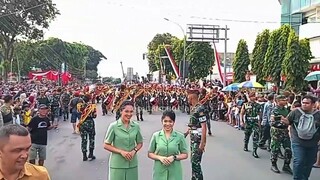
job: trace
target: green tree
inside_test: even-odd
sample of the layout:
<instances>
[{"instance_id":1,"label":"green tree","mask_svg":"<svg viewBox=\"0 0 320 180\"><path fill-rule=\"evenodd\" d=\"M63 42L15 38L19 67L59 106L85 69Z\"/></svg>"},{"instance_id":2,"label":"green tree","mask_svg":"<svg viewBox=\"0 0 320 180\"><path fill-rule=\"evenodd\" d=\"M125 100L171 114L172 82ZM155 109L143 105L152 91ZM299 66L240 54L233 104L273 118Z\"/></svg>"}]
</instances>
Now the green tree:
<instances>
[{"instance_id":1,"label":"green tree","mask_svg":"<svg viewBox=\"0 0 320 180\"><path fill-rule=\"evenodd\" d=\"M0 39L2 53L5 61L9 62L13 58L14 50L14 44L18 38L34 39L38 39L42 38L44 33L43 30L48 28L51 21L55 19L59 12L51 0L7 0L1 2L0 7L1 16L0 17Z\"/></svg>"},{"instance_id":2,"label":"green tree","mask_svg":"<svg viewBox=\"0 0 320 180\"><path fill-rule=\"evenodd\" d=\"M30 71L32 67L36 65L39 62L35 61L35 44L28 40L29 41L19 41L14 44L14 49L15 49L14 53L13 62L13 72L18 72L19 77L20 76L23 75L27 75Z\"/></svg>"},{"instance_id":3,"label":"green tree","mask_svg":"<svg viewBox=\"0 0 320 180\"><path fill-rule=\"evenodd\" d=\"M120 84L121 82L121 78L115 78L113 81L114 84Z\"/></svg>"},{"instance_id":4,"label":"green tree","mask_svg":"<svg viewBox=\"0 0 320 180\"><path fill-rule=\"evenodd\" d=\"M23 41L15 43L15 50L14 54L15 60L12 62L20 62L19 66L22 76L26 74L31 70L30 67L35 67L39 68L43 70L60 70L62 63L66 63L69 72L76 78L84 78L84 76L91 79L96 79L97 75L97 66L101 60L106 59L106 57L99 51L90 46L80 43L69 43L57 38L50 38L46 40L37 41L33 43L30 41ZM18 69L17 63L14 63L14 69Z\"/></svg>"},{"instance_id":5,"label":"green tree","mask_svg":"<svg viewBox=\"0 0 320 180\"><path fill-rule=\"evenodd\" d=\"M104 77L102 81L104 83L109 83L113 82L114 78L112 77Z\"/></svg>"},{"instance_id":6,"label":"green tree","mask_svg":"<svg viewBox=\"0 0 320 180\"><path fill-rule=\"evenodd\" d=\"M247 44L245 40L241 39L239 42L237 47L235 59L232 64L234 71L234 82L241 82L245 81L245 77L247 70L248 72L248 67L250 63L249 53L248 52L248 48Z\"/></svg>"},{"instance_id":7,"label":"green tree","mask_svg":"<svg viewBox=\"0 0 320 180\"><path fill-rule=\"evenodd\" d=\"M271 34L270 39L268 45L268 49L265 57L265 61L263 70L264 74L264 77L268 78L271 77L273 82L279 87L280 86L281 74L282 63L284 59L287 48L288 39L290 31L292 30L290 26L288 25L282 25L280 29L274 30Z\"/></svg>"},{"instance_id":8,"label":"green tree","mask_svg":"<svg viewBox=\"0 0 320 180\"><path fill-rule=\"evenodd\" d=\"M272 31L269 39L267 52L266 52L264 64L263 68L263 72L264 78L272 78L272 80L275 80L276 74L275 67L276 69L276 63L278 62L279 46L279 40L281 33L282 32L278 29Z\"/></svg>"},{"instance_id":9,"label":"green tree","mask_svg":"<svg viewBox=\"0 0 320 180\"><path fill-rule=\"evenodd\" d=\"M93 70L86 70L86 75L85 73L86 77L87 78L93 80L97 79L98 75L97 71Z\"/></svg>"},{"instance_id":10,"label":"green tree","mask_svg":"<svg viewBox=\"0 0 320 180\"><path fill-rule=\"evenodd\" d=\"M312 57L312 56L308 39L303 39L299 41L299 37L297 36L293 30L292 30L289 35L287 51L282 65L283 69L282 74L286 76L286 88L297 92L301 92L307 83L304 81L304 77L307 75L309 68L309 62Z\"/></svg>"},{"instance_id":11,"label":"green tree","mask_svg":"<svg viewBox=\"0 0 320 180\"><path fill-rule=\"evenodd\" d=\"M149 71L151 72L156 71L161 69L162 64L163 64L166 66L162 68L164 68L168 72L173 72L173 70L169 62L168 63L168 59L161 59L161 61L160 61L160 57L167 56L167 55L164 49L164 45L172 45L172 42L176 40L177 38L173 36L169 33L165 33L163 34L156 34L154 38L152 40L148 45L148 54L147 58L148 58ZM161 64L160 62L162 62L163 63Z\"/></svg>"},{"instance_id":12,"label":"green tree","mask_svg":"<svg viewBox=\"0 0 320 180\"><path fill-rule=\"evenodd\" d=\"M301 60L305 62L304 65L307 65L309 69L309 61L313 58L314 58L311 51L310 47L310 43L308 39L301 39L299 42L300 46L301 58Z\"/></svg>"},{"instance_id":13,"label":"green tree","mask_svg":"<svg viewBox=\"0 0 320 180\"><path fill-rule=\"evenodd\" d=\"M186 58L189 62L189 66L190 70L188 75L189 79L194 80L204 78L208 76L209 74L209 70L214 64L213 65L214 59L214 51L209 43L205 42L192 42L188 47L188 48L186 52Z\"/></svg>"},{"instance_id":14,"label":"green tree","mask_svg":"<svg viewBox=\"0 0 320 180\"><path fill-rule=\"evenodd\" d=\"M263 69L264 65L265 57L268 47L268 43L270 35L270 33L268 29L267 29L257 36L255 44L252 55L251 65L253 73L257 75L257 82L264 84L265 82L263 73Z\"/></svg>"}]
</instances>

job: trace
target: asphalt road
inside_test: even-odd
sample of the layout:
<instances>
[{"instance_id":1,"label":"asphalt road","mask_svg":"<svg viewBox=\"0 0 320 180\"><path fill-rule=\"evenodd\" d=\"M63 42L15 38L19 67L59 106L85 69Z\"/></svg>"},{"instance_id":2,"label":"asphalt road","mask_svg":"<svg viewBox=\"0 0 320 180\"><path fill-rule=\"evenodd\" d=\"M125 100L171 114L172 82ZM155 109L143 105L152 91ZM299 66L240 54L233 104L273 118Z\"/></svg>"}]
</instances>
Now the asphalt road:
<instances>
[{"instance_id":1,"label":"asphalt road","mask_svg":"<svg viewBox=\"0 0 320 180\"><path fill-rule=\"evenodd\" d=\"M291 180L292 176L284 173L278 174L273 173L270 169L270 155L267 151L259 150L260 159L253 158L250 152L245 152L242 150L243 146L243 139L244 135L242 131L237 130L223 122L215 122L211 121L213 124L213 136L207 138L207 146L203 158L202 166L205 180ZM100 116L100 114L96 120L96 147L95 154L98 159L91 161L83 162L80 147L80 143L81 139L79 135L72 134L72 128L70 122L61 122L59 131L53 130L49 131L49 135L47 151L47 159L44 164L48 169L53 180L108 180L108 163L109 153L103 149L103 140L109 123L114 121L115 115ZM144 145L141 151L139 151L139 180L152 180L152 173L153 161L147 158L147 150L152 133L162 128L160 120L161 112L156 112L151 115L145 114L145 121L140 123L141 128L144 139ZM177 117L175 129L179 131L185 131L188 120L188 116L177 111ZM183 161L184 179L189 180L191 175L190 159ZM320 169L313 169L310 180L315 180L320 178ZM283 160L278 160L279 169L282 168ZM189 139L186 141L189 143Z\"/></svg>"}]
</instances>

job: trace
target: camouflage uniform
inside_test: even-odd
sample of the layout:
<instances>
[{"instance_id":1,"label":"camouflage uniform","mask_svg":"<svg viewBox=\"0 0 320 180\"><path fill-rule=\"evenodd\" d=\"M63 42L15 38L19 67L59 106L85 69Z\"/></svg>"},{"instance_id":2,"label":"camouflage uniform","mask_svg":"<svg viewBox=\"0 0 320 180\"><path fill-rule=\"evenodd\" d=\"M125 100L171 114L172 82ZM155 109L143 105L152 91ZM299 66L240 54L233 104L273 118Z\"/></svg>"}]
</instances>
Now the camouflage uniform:
<instances>
[{"instance_id":1,"label":"camouflage uniform","mask_svg":"<svg viewBox=\"0 0 320 180\"><path fill-rule=\"evenodd\" d=\"M285 117L289 114L289 110L285 107L281 107L277 105L273 110L270 115L273 116L274 121L271 121L271 157L272 169L273 171L278 173L279 171L277 167L278 154L279 154L282 145L285 150L284 157L284 167L289 167L290 161L291 163L292 154L291 147L291 143L289 135L288 126L281 122L281 116Z\"/></svg>"},{"instance_id":2,"label":"camouflage uniform","mask_svg":"<svg viewBox=\"0 0 320 180\"><path fill-rule=\"evenodd\" d=\"M212 135L211 130L211 125L210 118L211 120L210 115L210 110L209 101L208 101L204 103L203 106L205 109L205 113L207 121L207 127L209 136L210 135ZM203 96L199 99L205 98L205 96Z\"/></svg>"},{"instance_id":3,"label":"camouflage uniform","mask_svg":"<svg viewBox=\"0 0 320 180\"><path fill-rule=\"evenodd\" d=\"M55 93L54 95L53 93L51 104L51 115L55 125L56 124L59 122L61 115L61 105L60 100L61 96L60 93Z\"/></svg>"},{"instance_id":4,"label":"camouflage uniform","mask_svg":"<svg viewBox=\"0 0 320 180\"><path fill-rule=\"evenodd\" d=\"M84 162L88 158L96 159L95 158L93 155L93 153L95 146L95 134L96 136L95 129L95 125L94 118L96 118L96 108L94 108L90 114L89 112L89 114L85 121L81 124L80 125L79 130L81 138L81 149L83 154L83 158ZM83 103L81 108L81 112L84 113L86 112L84 112L89 105L88 103ZM89 141L89 156L87 157L87 151L88 139Z\"/></svg>"},{"instance_id":5,"label":"camouflage uniform","mask_svg":"<svg viewBox=\"0 0 320 180\"><path fill-rule=\"evenodd\" d=\"M245 107L243 107L245 111L245 130L244 135L245 133L244 142L245 146L244 150L247 151L248 151L248 145L251 134L253 133L253 156L257 158L258 158L257 152L256 152L258 147L259 139L260 128L259 123L260 115L261 111L261 107L258 103L254 102L249 102L242 105Z\"/></svg>"},{"instance_id":6,"label":"camouflage uniform","mask_svg":"<svg viewBox=\"0 0 320 180\"><path fill-rule=\"evenodd\" d=\"M135 103L134 101L135 105L136 115L138 122L139 120L143 121L143 101L144 95L140 95L140 96L135 98Z\"/></svg>"},{"instance_id":7,"label":"camouflage uniform","mask_svg":"<svg viewBox=\"0 0 320 180\"><path fill-rule=\"evenodd\" d=\"M62 106L61 104L62 112L63 116L65 121L69 119L69 115L68 106L71 98L69 93L67 92L66 92L61 95L61 100Z\"/></svg>"},{"instance_id":8,"label":"camouflage uniform","mask_svg":"<svg viewBox=\"0 0 320 180\"><path fill-rule=\"evenodd\" d=\"M192 175L192 180L203 180L203 176L201 166L201 164L202 156L203 152L198 150L201 142L201 123L206 123L205 107L200 105L197 105L191 115L189 125L188 125L191 129L190 139L191 143L190 142L191 150L191 155Z\"/></svg>"}]
</instances>

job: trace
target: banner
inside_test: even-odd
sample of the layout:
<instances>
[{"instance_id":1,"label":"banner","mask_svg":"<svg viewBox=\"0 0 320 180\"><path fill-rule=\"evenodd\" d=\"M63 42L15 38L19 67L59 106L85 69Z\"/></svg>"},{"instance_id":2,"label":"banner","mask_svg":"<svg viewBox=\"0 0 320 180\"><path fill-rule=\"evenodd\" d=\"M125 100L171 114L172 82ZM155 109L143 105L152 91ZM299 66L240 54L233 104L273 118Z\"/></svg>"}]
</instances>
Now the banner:
<instances>
[{"instance_id":1,"label":"banner","mask_svg":"<svg viewBox=\"0 0 320 180\"><path fill-rule=\"evenodd\" d=\"M175 74L177 78L180 77L180 74L178 66L177 66L175 61L170 51L169 46L166 46L164 47L170 62Z\"/></svg>"},{"instance_id":2,"label":"banner","mask_svg":"<svg viewBox=\"0 0 320 180\"><path fill-rule=\"evenodd\" d=\"M59 72L51 70L50 71L42 72L29 72L29 74L28 76L30 80L41 80L46 79L52 81L58 81L59 79ZM71 79L71 74L69 72L65 72L61 74L61 80L63 85L69 84L68 83Z\"/></svg>"}]
</instances>

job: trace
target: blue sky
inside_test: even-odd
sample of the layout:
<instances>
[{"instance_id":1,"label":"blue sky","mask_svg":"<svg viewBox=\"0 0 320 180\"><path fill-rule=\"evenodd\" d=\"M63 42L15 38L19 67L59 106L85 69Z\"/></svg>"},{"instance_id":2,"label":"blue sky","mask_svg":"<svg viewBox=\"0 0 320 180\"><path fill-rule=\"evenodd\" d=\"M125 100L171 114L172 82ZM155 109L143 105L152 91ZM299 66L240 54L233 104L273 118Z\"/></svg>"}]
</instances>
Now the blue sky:
<instances>
[{"instance_id":1,"label":"blue sky","mask_svg":"<svg viewBox=\"0 0 320 180\"><path fill-rule=\"evenodd\" d=\"M163 20L166 18L176 22L186 29L186 24L202 24L219 25L223 26L228 25L230 29L229 33L228 52L235 52L237 44L240 39L245 39L248 43L250 52L253 48L254 42L257 34L264 29L277 29L280 25L280 20L281 6L277 0L172 0L52 0L56 4L61 13L51 25L45 36L48 37L57 37L70 42L81 42L90 45L101 52L109 59L100 63L98 67L99 73L103 77L107 76L120 77L122 76L120 61L123 61L124 71L128 67L133 67L134 71L139 73L139 75L145 75L148 71L147 61L142 61L142 54L147 51L147 45L157 33L163 33L168 32L182 39L183 34L180 28L173 23ZM224 45L221 41L217 46L218 52L223 52Z\"/></svg>"}]
</instances>

